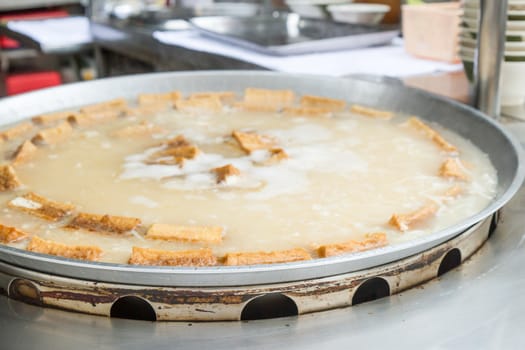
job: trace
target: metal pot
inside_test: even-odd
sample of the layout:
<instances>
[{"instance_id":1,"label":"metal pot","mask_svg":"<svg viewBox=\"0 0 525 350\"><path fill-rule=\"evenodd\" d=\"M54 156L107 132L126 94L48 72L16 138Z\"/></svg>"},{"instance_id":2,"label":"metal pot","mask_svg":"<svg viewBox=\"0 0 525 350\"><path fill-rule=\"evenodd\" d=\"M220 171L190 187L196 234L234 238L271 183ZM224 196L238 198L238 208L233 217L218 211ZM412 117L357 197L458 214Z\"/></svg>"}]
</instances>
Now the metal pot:
<instances>
[{"instance_id":1,"label":"metal pot","mask_svg":"<svg viewBox=\"0 0 525 350\"><path fill-rule=\"evenodd\" d=\"M118 97L134 98L139 93L178 90L188 93L199 91L230 90L241 92L247 87L282 89L291 89L300 94L318 94L411 115L435 122L458 133L469 140L487 154L498 172L498 190L495 197L486 208L450 227L415 240L361 253L294 263L255 266L190 268L132 266L78 261L38 254L6 246L0 246L0 260L29 269L50 274L95 281L156 286L188 286L197 287L210 286L219 287L278 283L305 280L348 273L382 265L422 252L447 241L487 218L499 209L517 192L523 180L525 171L520 144L495 122L472 108L418 90L382 82L265 72L223 72L210 72L163 73L122 77L69 85L0 100L0 115L4 116L2 123L6 124L22 120L38 114L76 107Z\"/></svg>"}]
</instances>

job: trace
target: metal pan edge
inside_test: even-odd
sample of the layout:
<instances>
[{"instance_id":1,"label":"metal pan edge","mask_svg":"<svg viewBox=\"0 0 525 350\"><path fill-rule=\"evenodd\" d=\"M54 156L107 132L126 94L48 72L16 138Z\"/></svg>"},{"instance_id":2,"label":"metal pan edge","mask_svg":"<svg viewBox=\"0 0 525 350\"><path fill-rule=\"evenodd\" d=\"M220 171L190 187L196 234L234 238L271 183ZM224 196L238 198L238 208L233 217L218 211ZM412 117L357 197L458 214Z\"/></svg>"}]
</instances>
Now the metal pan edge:
<instances>
[{"instance_id":1,"label":"metal pan edge","mask_svg":"<svg viewBox=\"0 0 525 350\"><path fill-rule=\"evenodd\" d=\"M78 83L7 98L0 101L0 115L6 116L3 125L24 119L37 114L93 103L116 97L133 97L144 91L165 91L171 89L180 89L186 92L220 90L242 91L243 87L290 88L299 93L320 94L359 103L369 104L408 114L416 114L425 119L432 120L467 137L479 132L474 143L487 152L498 170L499 191L497 196L485 209L453 226L415 240L361 253L295 263L253 266L192 268L150 267L86 262L43 255L5 246L0 246L0 260L9 263L49 274L89 280L158 286L203 286L214 287L288 282L323 277L360 270L398 260L428 249L450 239L491 215L511 199L521 186L525 175L524 156L520 143L496 122L474 109L456 102L415 89L386 83L308 75L252 71L208 71L201 72L159 73L106 79L85 83Z\"/></svg>"}]
</instances>

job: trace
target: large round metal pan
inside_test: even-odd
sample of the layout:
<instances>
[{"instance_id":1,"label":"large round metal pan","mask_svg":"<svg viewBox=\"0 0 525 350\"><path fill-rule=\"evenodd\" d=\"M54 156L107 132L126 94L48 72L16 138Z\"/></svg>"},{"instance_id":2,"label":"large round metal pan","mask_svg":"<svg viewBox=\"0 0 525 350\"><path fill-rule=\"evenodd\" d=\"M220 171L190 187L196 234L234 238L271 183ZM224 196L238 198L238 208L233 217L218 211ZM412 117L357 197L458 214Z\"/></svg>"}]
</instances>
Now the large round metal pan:
<instances>
[{"instance_id":1,"label":"large round metal pan","mask_svg":"<svg viewBox=\"0 0 525 350\"><path fill-rule=\"evenodd\" d=\"M345 79L303 75L295 75L267 72L236 71L211 72L162 73L122 77L64 86L4 99L0 101L1 124L16 122L38 114L85 105L119 97L133 98L141 92L158 92L176 89L188 93L198 91L231 90L241 92L247 87L255 87L279 89L291 89L300 94L317 94L421 117L450 129L470 140L489 156L498 173L498 194L485 209L448 228L411 241L360 253L296 263L250 266L191 268L152 267L86 262L42 255L0 245L0 260L27 268L51 274L90 280L157 286L225 286L263 284L296 281L340 274L381 265L421 252L448 240L489 216L503 206L518 190L523 180L524 169L521 145L498 124L481 113L464 105L404 86L356 79Z\"/></svg>"}]
</instances>

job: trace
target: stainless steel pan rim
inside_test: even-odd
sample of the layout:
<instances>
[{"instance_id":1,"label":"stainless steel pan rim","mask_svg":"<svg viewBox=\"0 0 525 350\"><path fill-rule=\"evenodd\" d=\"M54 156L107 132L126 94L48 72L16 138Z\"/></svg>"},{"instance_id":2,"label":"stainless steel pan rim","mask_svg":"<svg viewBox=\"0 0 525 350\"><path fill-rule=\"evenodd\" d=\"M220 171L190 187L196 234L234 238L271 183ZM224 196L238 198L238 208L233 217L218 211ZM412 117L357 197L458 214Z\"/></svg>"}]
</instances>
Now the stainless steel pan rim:
<instances>
[{"instance_id":1,"label":"stainless steel pan rim","mask_svg":"<svg viewBox=\"0 0 525 350\"><path fill-rule=\"evenodd\" d=\"M488 154L498 170L499 191L497 196L485 209L455 225L421 238L365 252L296 263L231 267L182 268L138 266L80 261L43 255L5 246L0 246L0 260L16 265L55 275L99 281L158 286L227 286L288 282L317 278L361 270L401 259L433 247L454 237L494 213L510 200L519 189L525 176L524 155L520 144L496 122L476 110L462 104L415 89L384 83L298 74L289 74L254 71L207 71L202 72L160 73L106 79L87 83L79 83L8 98L0 101L0 115L10 116L3 124L17 121L37 114L100 101L115 97L132 97L141 92L180 89L185 92L227 89L241 91L243 87L291 88L300 93L323 94L353 102L369 104L407 114L417 114L423 118L433 120L467 137Z\"/></svg>"}]
</instances>

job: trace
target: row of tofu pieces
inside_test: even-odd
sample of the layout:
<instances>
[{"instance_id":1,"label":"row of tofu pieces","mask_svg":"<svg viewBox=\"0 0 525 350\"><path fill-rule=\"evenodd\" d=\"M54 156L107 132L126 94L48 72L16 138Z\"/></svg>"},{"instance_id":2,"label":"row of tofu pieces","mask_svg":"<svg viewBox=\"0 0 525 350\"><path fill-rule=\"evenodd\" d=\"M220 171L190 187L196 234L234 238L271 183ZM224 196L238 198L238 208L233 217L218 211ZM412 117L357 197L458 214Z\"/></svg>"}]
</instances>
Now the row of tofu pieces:
<instances>
[{"instance_id":1,"label":"row of tofu pieces","mask_svg":"<svg viewBox=\"0 0 525 350\"><path fill-rule=\"evenodd\" d=\"M60 123L52 127L42 129L30 140L26 140L14 153L12 159L13 165L25 160L39 145L54 144L68 137L74 125L84 126L128 115L149 114L175 107L180 110L189 112L208 111L220 112L225 104L251 111L271 111L300 116L328 116L333 113L343 111L346 107L345 101L315 96L302 96L299 106L292 106L295 100L293 92L285 90L246 89L243 101L235 103L235 95L230 92L203 93L190 95L187 99L182 99L179 91L160 94L143 94L138 97L138 108L129 108L125 100L118 99L81 108L79 112L61 112L33 117L32 123L42 126ZM286 262L310 259L312 255L302 248L272 252L251 252L231 253L220 259L214 256L210 248L188 251L165 251L138 247L134 247L128 263L135 264L195 266L214 265L220 263L227 265L241 265ZM153 224L146 233L146 238L209 243L221 243L223 232L222 227L193 227L159 224ZM129 233L140 225L140 219L106 215L79 213L64 228L77 229L113 234ZM10 206L51 221L60 220L71 214L74 208L67 204L58 203L29 192L8 202ZM100 248L88 246L70 246L44 240L34 235L26 248L31 251L86 260L98 260L102 252ZM373 233L359 241L351 240L343 243L320 246L317 250L318 257L323 257L375 248L388 244L385 233ZM263 135L233 131L232 136L247 153L260 149L267 149L275 160L287 159L286 153ZM437 211L437 205L431 203L416 211L405 214L394 214L389 223L403 231L431 216ZM410 118L407 123L420 131L446 152L456 154L458 150L434 130L416 118ZM0 169L0 191L17 189L20 185L12 165L3 165ZM464 173L457 157L446 159L440 169L440 175L465 180L469 177ZM0 140L11 140L27 133L35 126L27 121L0 133ZM374 118L389 119L393 116L392 112L379 110L352 104L351 112ZM0 226L0 240L5 243L13 242L28 237L27 233L12 227ZM229 176L238 175L239 171L229 164L212 170L217 174L217 182L223 181ZM167 148L174 149L191 146L184 138L179 138ZM454 186L446 195L455 196L462 190ZM137 126L151 129L149 125L142 124ZM182 159L192 157L184 152ZM131 136L134 132L126 132L122 134Z\"/></svg>"},{"instance_id":2,"label":"row of tofu pieces","mask_svg":"<svg viewBox=\"0 0 525 350\"><path fill-rule=\"evenodd\" d=\"M243 265L288 262L312 259L311 253L302 248L297 248L288 250L267 252L237 252L229 253L220 258L215 256L211 248L179 251L160 250L133 246L129 264L177 266L211 266L219 264L230 265ZM52 222L62 221L69 217L73 217L62 227L67 230L84 230L90 232L125 236L136 230L140 229L141 220L137 218L118 216L83 213L74 214L75 207L70 204L53 201L31 192L24 195L16 197L7 203L10 208L24 212L44 220ZM77 259L96 261L102 256L102 249L96 246L89 246L67 245L57 242L45 240L35 235L31 235L15 227L0 225L0 243L10 243L31 238L26 249L30 251ZM159 240L200 243L206 245L221 244L224 234L224 228L217 226L184 226L168 224L152 224L145 233L145 238ZM374 233L365 236L361 241L349 241L338 244L324 245L318 248L317 252L320 257L326 257L340 254L344 252L359 251L387 245L386 235L382 233Z\"/></svg>"}]
</instances>

